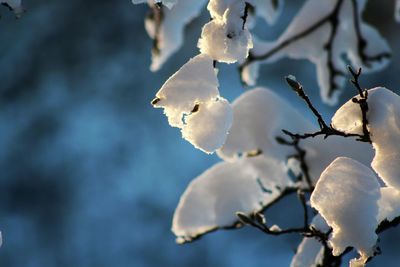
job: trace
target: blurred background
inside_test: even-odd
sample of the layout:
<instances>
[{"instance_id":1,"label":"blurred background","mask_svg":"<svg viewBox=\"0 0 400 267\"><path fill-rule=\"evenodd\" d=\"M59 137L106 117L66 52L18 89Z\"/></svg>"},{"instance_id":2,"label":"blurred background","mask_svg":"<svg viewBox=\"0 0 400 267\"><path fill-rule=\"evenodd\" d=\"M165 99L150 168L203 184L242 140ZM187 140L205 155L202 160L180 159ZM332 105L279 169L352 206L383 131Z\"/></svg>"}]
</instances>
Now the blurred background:
<instances>
[{"instance_id":1,"label":"blurred background","mask_svg":"<svg viewBox=\"0 0 400 267\"><path fill-rule=\"evenodd\" d=\"M0 249L0 267L95 266L135 266L288 266L301 237L295 236L270 237L248 228L232 231L218 231L191 244L177 245L170 230L173 213L181 195L191 180L220 159L213 155L207 155L195 149L181 137L178 129L169 127L161 110L151 108L150 102L165 80L190 58L198 53L196 45L202 25L210 19L206 10L187 27L184 47L167 62L159 73L150 73L149 68L152 42L145 33L143 20L148 11L147 5L132 5L129 0L109 1L89 1L71 0L65 1L25 0L26 13L18 20L4 7L0 8L0 227L5 242ZM393 20L394 1L369 1L365 14L366 20L377 27L392 47L394 56L391 64L382 72L361 76L364 87L383 85L395 91L400 87L400 25ZM317 106L328 119L335 110L322 104L319 98L314 65L306 61L282 60L275 64L262 66L260 85L268 86L306 113L303 103L283 83L284 75L293 74L304 84ZM400 229L396 229L382 235L381 246L384 254L374 259L370 266L399 266L399 252ZM265 39L275 39L286 27L304 1L287 1L284 11L277 25L270 27L260 20L256 31ZM288 198L267 213L269 222L285 225L298 221L301 215L295 198ZM240 84L235 66L220 65L220 93L231 101L244 91ZM340 99L342 103L356 92L349 85Z\"/></svg>"}]
</instances>

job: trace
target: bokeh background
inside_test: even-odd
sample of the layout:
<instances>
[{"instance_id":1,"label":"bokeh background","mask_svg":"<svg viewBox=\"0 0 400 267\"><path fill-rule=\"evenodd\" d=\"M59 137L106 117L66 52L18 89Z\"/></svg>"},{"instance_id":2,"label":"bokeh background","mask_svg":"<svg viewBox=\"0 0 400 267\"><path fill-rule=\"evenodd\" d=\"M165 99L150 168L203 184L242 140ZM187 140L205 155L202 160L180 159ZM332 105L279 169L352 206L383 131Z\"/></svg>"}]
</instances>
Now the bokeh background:
<instances>
[{"instance_id":1,"label":"bokeh background","mask_svg":"<svg viewBox=\"0 0 400 267\"><path fill-rule=\"evenodd\" d=\"M191 180L219 159L214 155L207 155L195 149L180 137L179 129L169 127L161 110L153 109L149 103L164 81L192 56L197 53L196 44L202 26L209 18L206 10L187 27L184 47L166 63L161 71L154 73L149 72L151 41L144 30L143 19L148 10L146 5L133 6L129 0L110 1L100 0L71 0L65 1L25 0L26 14L18 20L4 7L0 8L0 226L5 241L0 250L0 267L94 266L98 267L155 266L288 266L300 238L296 236L269 237L249 228L232 231L219 231L191 244L177 245L170 229L173 212L181 194ZM391 45L394 55L392 63L384 71L361 77L365 87L383 85L396 91L400 86L400 25L393 21L394 1L369 1L365 15L367 20L378 28ZM269 87L287 99L302 112L308 113L302 103L287 87L283 81L283 75L294 74L306 86L312 99L328 119L335 110L322 104L319 99L314 66L306 61L283 60L273 65L265 65L261 71L260 84ZM384 254L374 259L370 266L399 266L400 230L396 229L382 236L381 245ZM264 38L276 38L286 27L304 1L287 1L286 6L278 24L271 27L260 21L257 31ZM267 217L270 222L285 225L299 219L301 214L295 199L289 198L268 212ZM235 66L221 65L220 79L222 95L233 101L244 89L240 85ZM349 86L341 98L342 103L356 92Z\"/></svg>"}]
</instances>

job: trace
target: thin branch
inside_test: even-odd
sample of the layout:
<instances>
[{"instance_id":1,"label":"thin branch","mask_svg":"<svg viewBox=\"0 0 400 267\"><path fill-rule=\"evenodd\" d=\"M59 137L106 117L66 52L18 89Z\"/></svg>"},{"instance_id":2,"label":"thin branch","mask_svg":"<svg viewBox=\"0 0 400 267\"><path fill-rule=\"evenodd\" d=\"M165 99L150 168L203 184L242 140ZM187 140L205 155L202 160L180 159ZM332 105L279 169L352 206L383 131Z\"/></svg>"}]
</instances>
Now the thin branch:
<instances>
[{"instance_id":1,"label":"thin branch","mask_svg":"<svg viewBox=\"0 0 400 267\"><path fill-rule=\"evenodd\" d=\"M364 131L363 135L358 134L346 133L336 129L331 125L328 126L318 111L313 105L309 98L305 93L302 85L294 79L294 77L287 76L286 79L287 82L290 86L298 95L302 99L307 103L307 105L317 119L318 125L319 123L320 130L312 133L308 133L300 134L291 132L286 130L282 130L284 134L290 136L293 140L302 139L313 138L322 135L326 138L333 135L337 136L348 137L357 137L357 141L367 142L371 142L369 137L369 133L365 132ZM360 101L360 107L365 117L365 120L363 120L363 128L367 129L367 125L366 112L368 111L367 98L363 98L356 101ZM355 82L359 85L358 80L359 75L354 77Z\"/></svg>"},{"instance_id":2,"label":"thin branch","mask_svg":"<svg viewBox=\"0 0 400 267\"><path fill-rule=\"evenodd\" d=\"M305 194L302 190L298 190L297 194L298 198L300 201L303 209L304 219L304 228L308 228L309 227L308 222L308 212L307 205L306 201Z\"/></svg>"},{"instance_id":3,"label":"thin branch","mask_svg":"<svg viewBox=\"0 0 400 267\"><path fill-rule=\"evenodd\" d=\"M294 158L298 160L300 164L300 168L302 172L301 178L304 178L306 183L307 183L309 191L312 192L314 188L312 182L311 175L310 177L308 165L306 161L306 150L300 147L300 139L298 138L292 138L292 141L289 141L279 136L278 135L275 139L279 144L284 145L292 146L295 150L297 154L287 156L289 157L287 158Z\"/></svg>"},{"instance_id":4,"label":"thin branch","mask_svg":"<svg viewBox=\"0 0 400 267\"><path fill-rule=\"evenodd\" d=\"M292 228L284 229L285 230L279 229L274 229L267 226L266 221L264 216L261 212L257 212L249 215L241 212L237 212L236 214L239 219L244 225L248 225L253 227L267 234L272 235L280 235L292 233L300 233L305 236L316 236L318 231L318 237L324 235L314 228L310 227L308 223L308 212L305 195L304 191L300 189L297 189L297 196L301 204L303 211L304 218L303 223L303 227Z\"/></svg>"},{"instance_id":5,"label":"thin branch","mask_svg":"<svg viewBox=\"0 0 400 267\"><path fill-rule=\"evenodd\" d=\"M344 0L338 0L338 1L333 11L310 26L310 27L303 31L289 38L282 42L278 45L267 52L263 54L259 55L256 55L251 52L250 52L248 57L246 61L243 65L245 66L253 62L254 61L265 60L269 58L275 54L288 46L293 43L301 39L306 37L311 34L315 31L317 30L326 23L330 21L333 17L337 16L337 13L343 1Z\"/></svg>"},{"instance_id":6,"label":"thin branch","mask_svg":"<svg viewBox=\"0 0 400 267\"><path fill-rule=\"evenodd\" d=\"M340 11L343 5L346 1L342 0L338 0L331 12L317 21L306 29L281 42L267 52L257 55L250 51L249 55L245 62L239 67L239 71L242 72L244 68L253 62L267 60L290 45L302 39L307 37L328 23L331 25L329 36L327 41L323 48L327 53L327 65L329 77L329 87L328 96L331 97L335 91L339 89L339 87L335 81L335 76L343 76L346 74L334 66L334 57L333 52L335 40L340 23L339 18ZM353 11L353 22L357 45L357 53L363 64L367 67L371 67L371 62L391 58L391 52L382 52L375 55L368 55L365 50L368 44L361 31L360 20L360 15L358 11L358 4L357 0L351 0Z\"/></svg>"},{"instance_id":7,"label":"thin branch","mask_svg":"<svg viewBox=\"0 0 400 267\"><path fill-rule=\"evenodd\" d=\"M367 67L371 67L370 61L380 61L386 58L391 58L391 53L387 52L380 53L376 55L372 56L370 56L365 53L365 49L367 45L367 43L365 39L362 35L360 25L358 11L358 4L357 0L352 0L353 11L354 25L355 30L357 38L357 49L358 55L360 58L363 64Z\"/></svg>"},{"instance_id":8,"label":"thin branch","mask_svg":"<svg viewBox=\"0 0 400 267\"><path fill-rule=\"evenodd\" d=\"M340 8L344 1L342 0L338 0L332 12L322 18L303 31L285 40L267 52L260 55L256 55L250 51L249 55L245 62L239 67L239 70L242 71L244 67L250 64L255 61L266 60L282 50L293 43L305 38L323 26L327 23L331 23L331 31L327 42L324 47L328 55L328 59L327 66L329 70L330 75L329 80L330 87L328 94L330 97L334 91L338 89L338 86L336 85L334 77L337 75L344 75L344 73L334 67L333 60L333 43L336 36L337 29L339 24L339 19L338 19Z\"/></svg>"},{"instance_id":9,"label":"thin branch","mask_svg":"<svg viewBox=\"0 0 400 267\"><path fill-rule=\"evenodd\" d=\"M381 222L376 230L376 233L379 234L391 228L398 227L396 226L400 225L400 216L398 217L397 217L391 221L385 220Z\"/></svg>"},{"instance_id":10,"label":"thin branch","mask_svg":"<svg viewBox=\"0 0 400 267\"><path fill-rule=\"evenodd\" d=\"M207 234L214 232L218 230L231 230L239 228L243 226L243 223L239 220L234 222L230 225L222 227L215 227L204 232L193 236L178 236L178 239L180 239L180 244L183 244L190 243L197 240L202 239L200 238ZM286 197L295 193L300 189L297 187L287 187L281 191L281 194L271 201L260 210L259 213L263 213L264 212L279 202Z\"/></svg>"},{"instance_id":11,"label":"thin branch","mask_svg":"<svg viewBox=\"0 0 400 267\"><path fill-rule=\"evenodd\" d=\"M250 9L254 7L250 4L251 3L245 2L245 6L243 16L241 17L243 21L242 26L242 30L246 29L245 28L245 24L246 24L249 12L249 10L252 10Z\"/></svg>"},{"instance_id":12,"label":"thin branch","mask_svg":"<svg viewBox=\"0 0 400 267\"><path fill-rule=\"evenodd\" d=\"M361 74L362 70L360 67L357 72L357 73L349 66L347 67L353 78L351 82L358 91L360 96L360 99L354 98L351 100L355 103L359 104L361 110L362 116L362 126L363 134L362 138L363 138L365 142L367 142L371 143L370 133L368 129L368 124L367 113L369 108L368 107L368 90L363 90L360 85L359 82L359 78Z\"/></svg>"}]
</instances>

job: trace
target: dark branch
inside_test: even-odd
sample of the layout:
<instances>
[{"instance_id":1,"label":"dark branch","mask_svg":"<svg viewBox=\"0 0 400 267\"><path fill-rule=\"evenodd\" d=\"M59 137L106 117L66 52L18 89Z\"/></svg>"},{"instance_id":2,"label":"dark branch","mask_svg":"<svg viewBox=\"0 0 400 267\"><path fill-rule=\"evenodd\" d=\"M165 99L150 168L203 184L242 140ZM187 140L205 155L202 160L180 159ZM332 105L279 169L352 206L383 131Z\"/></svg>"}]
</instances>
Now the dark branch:
<instances>
[{"instance_id":1,"label":"dark branch","mask_svg":"<svg viewBox=\"0 0 400 267\"><path fill-rule=\"evenodd\" d=\"M304 222L303 226L304 228L308 228L308 215L307 202L305 197L305 193L303 191L299 190L298 190L297 194L298 198L300 201L302 205L304 217Z\"/></svg>"},{"instance_id":2,"label":"dark branch","mask_svg":"<svg viewBox=\"0 0 400 267\"><path fill-rule=\"evenodd\" d=\"M263 54L259 55L255 55L254 53L250 52L248 57L239 69L242 71L244 67L250 64L255 61L266 60L285 48L290 45L310 35L323 26L327 23L330 23L331 27L331 30L327 44L325 44L324 48L327 52L328 56L327 68L328 67L330 76L329 79L329 89L328 96L332 96L333 92L338 89L338 87L334 79L336 75L340 75L344 76L344 73L337 69L335 67L333 63L333 45L339 23L339 15L340 7L342 6L343 0L338 0L334 8L331 13L325 16L313 24L305 30L283 41L279 44L267 52Z\"/></svg>"},{"instance_id":3,"label":"dark branch","mask_svg":"<svg viewBox=\"0 0 400 267\"><path fill-rule=\"evenodd\" d=\"M177 238L181 240L180 244L183 244L190 243L199 239L206 234L214 232L218 230L230 230L239 228L243 226L243 223L239 220L237 221L236 221L231 225L226 226L222 227L217 227L210 229L209 230L194 236L180 236ZM278 203L278 202L286 197L295 193L300 189L296 187L288 187L283 190L283 191L282 190L280 195L275 198L274 200L263 206L263 207L259 212L259 213L263 213L271 207Z\"/></svg>"},{"instance_id":4,"label":"dark branch","mask_svg":"<svg viewBox=\"0 0 400 267\"><path fill-rule=\"evenodd\" d=\"M320 130L312 133L306 133L302 134L294 133L286 130L282 130L285 134L289 136L294 140L312 138L322 135L326 138L333 135L337 136L348 137L357 137L357 141L367 142L371 142L369 137L369 133L363 132L363 135L358 134L346 133L335 129L332 125L328 125L323 119L321 115L318 111L314 106L304 91L303 86L299 83L293 78L288 76L286 79L287 82L290 86L298 95L302 99L307 103L307 105L317 119L318 125L319 123ZM367 93L364 93L366 96L359 100L360 107L365 117L365 120L363 120L363 128L367 129L367 125L366 112L368 111L367 98ZM355 83L359 86L358 81L359 74L358 76L354 76Z\"/></svg>"},{"instance_id":5,"label":"dark branch","mask_svg":"<svg viewBox=\"0 0 400 267\"><path fill-rule=\"evenodd\" d=\"M357 49L358 55L360 58L363 64L367 67L371 67L371 62L376 61L380 61L384 59L388 59L391 58L391 53L387 52L385 52L372 56L366 54L365 50L367 46L367 43L365 39L362 35L360 25L358 13L358 4L357 0L352 0L353 11L354 25L355 30L357 38Z\"/></svg>"},{"instance_id":6,"label":"dark branch","mask_svg":"<svg viewBox=\"0 0 400 267\"><path fill-rule=\"evenodd\" d=\"M246 29L245 28L245 24L246 24L249 13L249 12L253 7L250 3L246 2L245 3L245 7L244 12L242 17L241 17L243 21L242 26L242 30Z\"/></svg>"},{"instance_id":7,"label":"dark branch","mask_svg":"<svg viewBox=\"0 0 400 267\"><path fill-rule=\"evenodd\" d=\"M313 105L309 98L305 93L302 85L293 78L295 77L288 76L284 78L286 79L286 81L290 86L297 94L298 96L304 100L307 104L309 108L317 118L317 121L321 129L328 127L327 125L320 114L317 110Z\"/></svg>"},{"instance_id":8,"label":"dark branch","mask_svg":"<svg viewBox=\"0 0 400 267\"><path fill-rule=\"evenodd\" d=\"M367 113L369 108L368 107L368 91L362 89L359 83L359 78L361 74L361 67L357 72L357 73L349 66L347 67L353 78L351 82L358 91L359 95L360 95L360 99L354 98L351 100L355 103L359 104L361 110L362 116L362 125L363 135L362 137L363 141L371 143L370 133L368 129L368 124Z\"/></svg>"},{"instance_id":9,"label":"dark branch","mask_svg":"<svg viewBox=\"0 0 400 267\"><path fill-rule=\"evenodd\" d=\"M278 143L282 145L294 146L293 147L297 153L293 155L289 155L288 158L293 158L299 161L302 174L300 178L304 178L304 182L308 185L308 189L312 192L313 188L312 180L310 175L308 165L306 161L306 150L300 147L300 139L298 138L292 138L292 141L289 141L279 136L275 138Z\"/></svg>"}]
</instances>

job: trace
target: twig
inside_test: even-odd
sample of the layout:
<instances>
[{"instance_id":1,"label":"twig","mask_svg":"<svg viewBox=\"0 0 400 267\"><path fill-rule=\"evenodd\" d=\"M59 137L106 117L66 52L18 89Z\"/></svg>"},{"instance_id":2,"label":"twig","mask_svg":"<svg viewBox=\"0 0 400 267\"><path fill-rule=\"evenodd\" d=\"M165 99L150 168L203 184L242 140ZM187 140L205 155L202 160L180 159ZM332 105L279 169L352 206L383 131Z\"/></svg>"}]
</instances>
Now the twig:
<instances>
[{"instance_id":1,"label":"twig","mask_svg":"<svg viewBox=\"0 0 400 267\"><path fill-rule=\"evenodd\" d=\"M359 82L359 78L361 74L362 70L360 67L357 72L357 74L350 66L347 67L353 78L351 82L358 91L359 95L360 95L360 99L354 98L351 100L355 103L359 104L361 110L362 116L362 124L363 136L361 137L363 141L371 143L370 133L368 129L368 124L367 113L369 108L368 107L368 90L363 90L360 85Z\"/></svg>"},{"instance_id":2,"label":"twig","mask_svg":"<svg viewBox=\"0 0 400 267\"><path fill-rule=\"evenodd\" d=\"M300 201L302 205L304 217L304 228L309 228L308 221L308 211L306 201L305 194L302 190L298 190L297 194L298 198Z\"/></svg>"},{"instance_id":3,"label":"twig","mask_svg":"<svg viewBox=\"0 0 400 267\"><path fill-rule=\"evenodd\" d=\"M287 158L294 158L298 160L300 164L300 168L302 172L302 174L301 178L304 178L308 186L310 193L314 188L312 182L311 175L310 177L308 165L306 161L306 150L300 147L300 138L292 138L292 141L288 141L285 139L281 137L277 136L275 139L279 144L284 145L293 146L297 154L287 156L289 157Z\"/></svg>"},{"instance_id":4,"label":"twig","mask_svg":"<svg viewBox=\"0 0 400 267\"><path fill-rule=\"evenodd\" d=\"M302 139L313 138L322 135L326 138L333 135L337 136L348 137L357 137L357 141L367 142L371 142L368 134L364 133L363 135L350 133L346 133L336 129L331 125L328 126L318 111L313 105L309 98L305 93L302 85L294 79L294 77L287 76L286 79L287 82L290 86L298 95L302 99L306 102L308 106L316 117L320 128L320 130L313 133L306 133L302 134L294 133L286 130L282 130L284 134L290 136L293 140ZM366 123L362 126L367 129L366 113L368 109L367 102L366 104L367 98L364 100L361 99L356 101L362 101L360 106L365 113L365 119ZM358 76L356 76L355 81L358 85Z\"/></svg>"},{"instance_id":5,"label":"twig","mask_svg":"<svg viewBox=\"0 0 400 267\"><path fill-rule=\"evenodd\" d=\"M284 40L266 52L261 54L256 55L254 52L250 51L249 56L243 64L238 67L241 74L244 68L253 62L266 60L295 42L307 37L328 23L331 25L329 37L327 42L323 47L327 53L327 65L329 76L329 87L328 96L331 97L335 91L339 88L335 81L335 77L339 75L342 76L346 74L334 67L333 54L333 47L339 26L339 16L341 8L346 1L342 0L338 0L331 12L317 21L306 29ZM365 49L367 46L367 42L363 36L361 31L357 0L351 0L353 11L353 23L357 41L357 52L362 62L366 67L370 67L372 61L380 61L386 58L391 58L391 52L384 52L371 56L366 54Z\"/></svg>"},{"instance_id":6,"label":"twig","mask_svg":"<svg viewBox=\"0 0 400 267\"><path fill-rule=\"evenodd\" d=\"M246 29L245 28L245 25L247 21L249 11L252 7L252 5L250 3L246 2L245 1L245 6L243 16L241 17L243 21L242 26L242 30Z\"/></svg>"}]
</instances>

